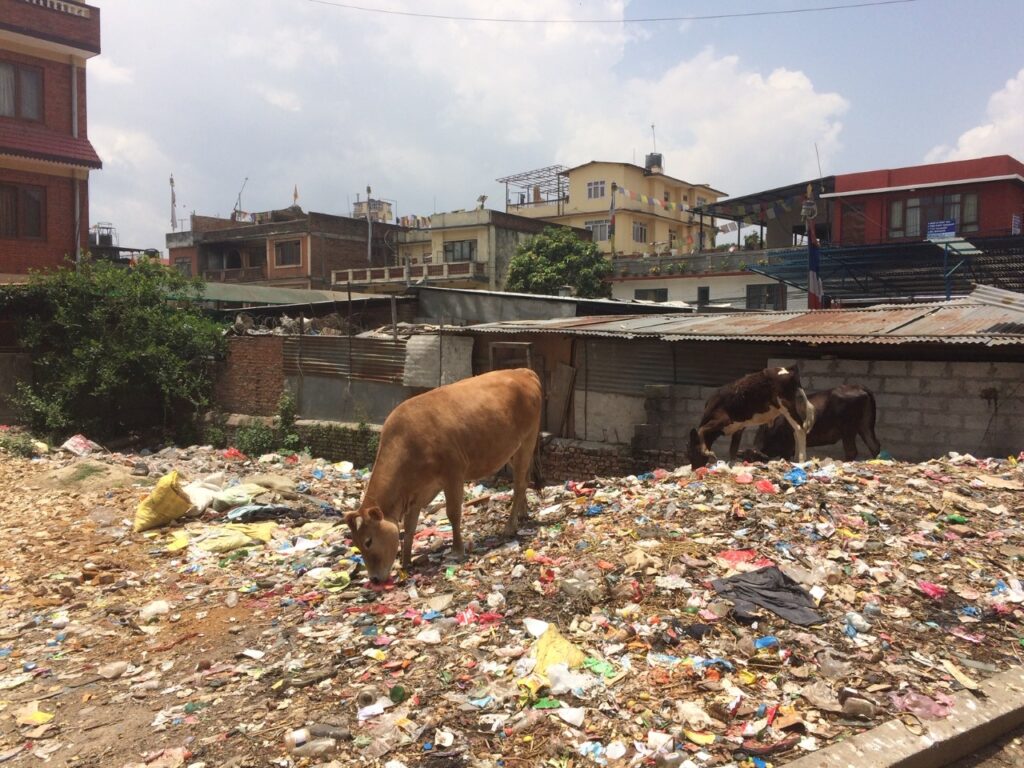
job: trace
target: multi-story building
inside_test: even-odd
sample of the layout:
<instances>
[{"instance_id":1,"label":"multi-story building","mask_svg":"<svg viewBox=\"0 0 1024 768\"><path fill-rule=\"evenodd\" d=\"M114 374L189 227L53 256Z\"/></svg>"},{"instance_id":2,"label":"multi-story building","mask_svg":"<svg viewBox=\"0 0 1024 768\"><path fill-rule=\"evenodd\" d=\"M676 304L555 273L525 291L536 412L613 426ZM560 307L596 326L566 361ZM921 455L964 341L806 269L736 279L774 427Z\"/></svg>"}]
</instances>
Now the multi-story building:
<instances>
[{"instance_id":1,"label":"multi-story building","mask_svg":"<svg viewBox=\"0 0 1024 768\"><path fill-rule=\"evenodd\" d=\"M29 270L53 268L80 257L87 247L89 227L89 172L102 164L87 135L86 61L100 53L100 9L72 0L0 0L0 280L21 281Z\"/></svg>"},{"instance_id":2,"label":"multi-story building","mask_svg":"<svg viewBox=\"0 0 1024 768\"><path fill-rule=\"evenodd\" d=\"M716 201L725 194L707 184L694 184L664 174L662 155L652 153L647 155L644 167L622 162L594 161L568 169L556 166L497 179L506 185L506 210L523 216L590 230L594 240L604 253L613 255L674 254L687 253L713 242L716 229L712 218L700 216L699 209ZM614 234L611 228L614 192ZM519 199L511 199L512 190Z\"/></svg>"},{"instance_id":3,"label":"multi-story building","mask_svg":"<svg viewBox=\"0 0 1024 768\"><path fill-rule=\"evenodd\" d=\"M305 211L296 205L286 209L250 214L243 220L191 215L189 231L167 233L166 240L170 263L186 274L214 282L243 282L293 288L330 289L333 271L369 265L382 267L396 263L398 226L378 222L372 225L372 237L368 238L370 226L366 220ZM367 247L367 240L372 238L372 247Z\"/></svg>"},{"instance_id":4,"label":"multi-story building","mask_svg":"<svg viewBox=\"0 0 1024 768\"><path fill-rule=\"evenodd\" d=\"M834 221L832 240L834 245L850 246L887 243L907 243L927 239L929 224L953 221L952 234L970 238L1001 236L1021 233L1021 218L1024 213L1024 164L1007 154L973 159L837 175L833 192L822 195L832 210Z\"/></svg>"},{"instance_id":5,"label":"multi-story building","mask_svg":"<svg viewBox=\"0 0 1024 768\"><path fill-rule=\"evenodd\" d=\"M362 292L398 292L410 284L423 283L437 287L500 290L504 288L511 260L520 245L550 226L550 222L481 208L434 214L429 217L406 217L400 220L416 224L397 233L398 262L395 266L368 268L361 267L337 271L333 277L337 288L348 283ZM577 233L582 239L589 240L592 233L580 228Z\"/></svg>"},{"instance_id":6,"label":"multi-story building","mask_svg":"<svg viewBox=\"0 0 1024 768\"><path fill-rule=\"evenodd\" d=\"M821 275L826 295L844 302L865 302L894 299L935 298L968 292L972 285L980 284L1024 291L1024 164L1012 157L1003 155L973 159L829 176L719 201L704 207L705 214L731 233L720 237L716 248L680 256L643 259L616 258L613 297L622 299L679 300L704 304L725 304L752 309L802 309L806 307L807 266L806 225L800 214L810 186L816 209L815 230L821 245ZM744 233L759 243L750 248Z\"/></svg>"}]
</instances>

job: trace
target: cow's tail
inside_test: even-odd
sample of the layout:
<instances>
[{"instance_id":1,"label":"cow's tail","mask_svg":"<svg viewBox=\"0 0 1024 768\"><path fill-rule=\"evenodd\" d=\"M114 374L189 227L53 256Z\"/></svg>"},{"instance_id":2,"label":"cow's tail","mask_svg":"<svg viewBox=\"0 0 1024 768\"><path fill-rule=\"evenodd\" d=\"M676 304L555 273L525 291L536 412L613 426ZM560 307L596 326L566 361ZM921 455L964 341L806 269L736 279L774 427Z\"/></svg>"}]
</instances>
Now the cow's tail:
<instances>
[{"instance_id":1,"label":"cow's tail","mask_svg":"<svg viewBox=\"0 0 1024 768\"><path fill-rule=\"evenodd\" d=\"M867 396L867 407L862 415L859 434L871 453L872 457L877 457L881 451L881 445L875 433L876 415L877 408L874 394L869 390L865 389Z\"/></svg>"},{"instance_id":2,"label":"cow's tail","mask_svg":"<svg viewBox=\"0 0 1024 768\"><path fill-rule=\"evenodd\" d=\"M812 428L816 418L816 412L814 407L807 397L803 387L798 387L796 392L795 403L798 417L806 434L809 433Z\"/></svg>"}]
</instances>

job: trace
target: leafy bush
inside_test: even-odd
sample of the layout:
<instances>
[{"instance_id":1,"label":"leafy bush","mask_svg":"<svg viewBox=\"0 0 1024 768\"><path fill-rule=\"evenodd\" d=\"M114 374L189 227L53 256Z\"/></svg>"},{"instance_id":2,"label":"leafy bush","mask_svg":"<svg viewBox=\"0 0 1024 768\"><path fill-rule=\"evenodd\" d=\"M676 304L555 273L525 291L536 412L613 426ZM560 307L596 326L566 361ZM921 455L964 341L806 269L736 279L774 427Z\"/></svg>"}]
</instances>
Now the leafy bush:
<instances>
[{"instance_id":1,"label":"leafy bush","mask_svg":"<svg viewBox=\"0 0 1024 768\"><path fill-rule=\"evenodd\" d=\"M228 444L227 422L226 415L220 411L214 411L209 417L203 426L201 433L202 442L217 448L225 448Z\"/></svg>"},{"instance_id":2,"label":"leafy bush","mask_svg":"<svg viewBox=\"0 0 1024 768\"><path fill-rule=\"evenodd\" d=\"M21 386L13 401L34 431L58 437L79 431L97 440L159 425L166 429L193 428L197 414L208 403L212 389L212 361L225 348L221 325L203 315L195 303L202 295L202 282L184 277L180 272L147 259L129 269L104 262L85 262L78 267L31 275L28 285L0 288L0 307L19 319L19 341L32 356L33 384Z\"/></svg>"},{"instance_id":3,"label":"leafy bush","mask_svg":"<svg viewBox=\"0 0 1024 768\"><path fill-rule=\"evenodd\" d=\"M296 427L297 405L294 397L291 392L285 391L279 400L278 409L277 441L280 448L290 452L296 452L302 449L302 442Z\"/></svg>"},{"instance_id":4,"label":"leafy bush","mask_svg":"<svg viewBox=\"0 0 1024 768\"><path fill-rule=\"evenodd\" d=\"M0 449L14 455L24 457L30 457L34 454L32 437L24 432L6 431L0 433Z\"/></svg>"},{"instance_id":5,"label":"leafy bush","mask_svg":"<svg viewBox=\"0 0 1024 768\"><path fill-rule=\"evenodd\" d=\"M234 445L243 453L250 457L257 458L274 450L276 439L275 430L261 421L253 419L240 426L236 433Z\"/></svg>"}]
</instances>

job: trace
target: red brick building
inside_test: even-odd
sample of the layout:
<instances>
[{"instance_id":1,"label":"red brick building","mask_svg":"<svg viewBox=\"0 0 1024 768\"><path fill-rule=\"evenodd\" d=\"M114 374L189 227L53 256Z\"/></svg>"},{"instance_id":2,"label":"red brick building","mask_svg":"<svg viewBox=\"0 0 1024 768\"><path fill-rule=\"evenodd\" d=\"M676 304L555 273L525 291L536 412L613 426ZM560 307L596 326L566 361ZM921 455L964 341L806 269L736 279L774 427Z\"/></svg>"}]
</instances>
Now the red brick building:
<instances>
[{"instance_id":1,"label":"red brick building","mask_svg":"<svg viewBox=\"0 0 1024 768\"><path fill-rule=\"evenodd\" d=\"M830 204L832 221L832 244L846 246L920 241L926 238L929 222L954 221L956 235L966 237L997 237L1021 233L1020 222L1024 212L1024 164L1007 154L982 158L839 175L834 177L834 191L821 195Z\"/></svg>"},{"instance_id":2,"label":"red brick building","mask_svg":"<svg viewBox=\"0 0 1024 768\"><path fill-rule=\"evenodd\" d=\"M0 281L20 281L30 269L52 268L77 257L88 244L88 173L102 165L88 138L85 61L100 53L100 9L72 0L0 0Z\"/></svg>"},{"instance_id":3,"label":"red brick building","mask_svg":"<svg viewBox=\"0 0 1024 768\"><path fill-rule=\"evenodd\" d=\"M385 223L372 224L372 253L367 252L368 224L366 220L305 211L297 206L248 216L251 220L241 221L192 214L190 230L166 234L169 263L189 276L198 276L209 282L244 282L282 287L331 290L332 271L367 267L368 255L372 266L380 267L396 264L396 233L404 228Z\"/></svg>"}]
</instances>

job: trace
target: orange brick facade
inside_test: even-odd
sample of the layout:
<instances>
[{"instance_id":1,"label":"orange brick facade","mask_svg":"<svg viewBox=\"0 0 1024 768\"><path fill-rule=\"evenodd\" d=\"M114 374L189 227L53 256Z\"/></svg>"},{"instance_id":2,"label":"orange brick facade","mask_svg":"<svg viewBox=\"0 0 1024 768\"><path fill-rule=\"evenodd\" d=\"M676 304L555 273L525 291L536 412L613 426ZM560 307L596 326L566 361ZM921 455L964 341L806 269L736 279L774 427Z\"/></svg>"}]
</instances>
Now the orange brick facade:
<instances>
[{"instance_id":1,"label":"orange brick facade","mask_svg":"<svg viewBox=\"0 0 1024 768\"><path fill-rule=\"evenodd\" d=\"M83 250L87 247L89 226L88 170L101 166L88 140L85 60L100 52L99 9L72 1L54 5L16 0L0 0L0 62L38 69L42 75L42 119L38 121L0 115L0 184L44 188L43 237L0 237L0 280L23 276L30 270L55 268L73 259L80 244Z\"/></svg>"},{"instance_id":2,"label":"orange brick facade","mask_svg":"<svg viewBox=\"0 0 1024 768\"><path fill-rule=\"evenodd\" d=\"M276 415L279 400L284 391L284 365L283 356L285 336L257 336L253 337L236 337L229 340L227 361L221 366L215 389L215 399L219 407L226 412L265 416Z\"/></svg>"}]
</instances>

